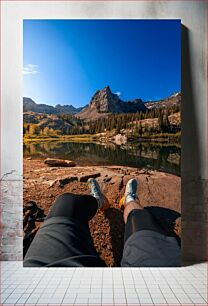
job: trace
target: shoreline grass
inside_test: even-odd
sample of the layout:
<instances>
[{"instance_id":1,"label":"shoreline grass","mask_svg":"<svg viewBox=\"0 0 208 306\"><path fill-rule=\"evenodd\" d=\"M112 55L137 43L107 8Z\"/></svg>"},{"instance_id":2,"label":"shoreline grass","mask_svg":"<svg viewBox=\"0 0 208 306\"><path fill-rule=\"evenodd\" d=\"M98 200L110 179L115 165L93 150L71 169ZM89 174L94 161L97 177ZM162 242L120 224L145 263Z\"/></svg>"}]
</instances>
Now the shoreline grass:
<instances>
[{"instance_id":1,"label":"shoreline grass","mask_svg":"<svg viewBox=\"0 0 208 306\"><path fill-rule=\"evenodd\" d=\"M35 136L29 137L24 137L23 140L24 143L33 142L53 141L73 141L81 141L79 140L86 141L90 141L95 140L98 138L93 135L88 134L84 134L82 135L69 135L53 136L41 136L33 137Z\"/></svg>"},{"instance_id":2,"label":"shoreline grass","mask_svg":"<svg viewBox=\"0 0 208 306\"><path fill-rule=\"evenodd\" d=\"M112 142L112 136L110 137L107 135L104 136L105 140L103 141L99 141L100 139L100 134L79 134L77 135L58 135L38 136L34 135L28 136L24 136L23 141L24 144L32 142L54 141L58 141L65 142L69 141L72 142L94 142L98 141L102 143ZM132 135L128 137L128 139L127 143L133 143L131 142L142 143L149 142L161 144L170 144L174 142L176 144L180 145L180 138L181 136L180 131L179 133L173 134L168 133L150 134L152 135L146 134L142 134L144 135L138 136Z\"/></svg>"}]
</instances>

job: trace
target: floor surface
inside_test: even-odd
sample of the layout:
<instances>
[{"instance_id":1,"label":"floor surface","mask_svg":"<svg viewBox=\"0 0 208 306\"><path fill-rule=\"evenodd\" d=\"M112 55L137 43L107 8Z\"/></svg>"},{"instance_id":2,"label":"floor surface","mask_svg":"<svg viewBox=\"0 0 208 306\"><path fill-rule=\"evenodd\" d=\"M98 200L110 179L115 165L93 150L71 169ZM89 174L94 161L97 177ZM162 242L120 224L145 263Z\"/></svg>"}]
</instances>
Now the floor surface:
<instances>
[{"instance_id":1,"label":"floor surface","mask_svg":"<svg viewBox=\"0 0 208 306\"><path fill-rule=\"evenodd\" d=\"M1 305L75 305L160 305L164 304L173 305L207 305L207 264L205 263L179 268L80 268L23 268L22 262L13 262L1 262Z\"/></svg>"}]
</instances>

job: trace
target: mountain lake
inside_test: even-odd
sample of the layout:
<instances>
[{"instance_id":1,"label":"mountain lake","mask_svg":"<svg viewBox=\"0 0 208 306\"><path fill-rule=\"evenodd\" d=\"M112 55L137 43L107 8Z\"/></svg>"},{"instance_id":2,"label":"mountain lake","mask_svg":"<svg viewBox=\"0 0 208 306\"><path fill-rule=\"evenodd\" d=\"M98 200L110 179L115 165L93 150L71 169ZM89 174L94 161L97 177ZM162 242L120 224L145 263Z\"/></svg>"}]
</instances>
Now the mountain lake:
<instances>
[{"instance_id":1,"label":"mountain lake","mask_svg":"<svg viewBox=\"0 0 208 306\"><path fill-rule=\"evenodd\" d=\"M43 159L50 157L53 158L58 158L71 160L82 166L101 165L105 166L108 165L119 165L140 168L158 170L180 176L180 163L181 149L179 145L170 144L136 143L130 143L123 145L116 145L113 143L108 143L102 144L98 143L74 142L47 141L45 142L36 142L24 144L24 157L29 157Z\"/></svg>"}]
</instances>

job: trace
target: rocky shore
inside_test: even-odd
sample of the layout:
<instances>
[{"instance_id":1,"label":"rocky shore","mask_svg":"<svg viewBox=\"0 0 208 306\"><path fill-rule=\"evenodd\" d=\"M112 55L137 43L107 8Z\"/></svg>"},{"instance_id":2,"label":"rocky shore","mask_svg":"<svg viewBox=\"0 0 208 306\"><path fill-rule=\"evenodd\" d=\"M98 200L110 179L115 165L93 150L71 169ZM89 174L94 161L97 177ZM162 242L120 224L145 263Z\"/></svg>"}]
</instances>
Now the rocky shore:
<instances>
[{"instance_id":1,"label":"rocky shore","mask_svg":"<svg viewBox=\"0 0 208 306\"><path fill-rule=\"evenodd\" d=\"M24 160L24 230L25 234L24 245L24 251L26 251L48 212L56 197L65 192L69 192L77 194L89 194L89 190L87 182L89 177L95 177L101 185L103 191L109 200L110 204L110 208L104 212L98 211L94 218L90 222L90 229L97 251L108 266L118 266L122 255L124 230L123 213L118 204L124 192L127 181L131 178L136 178L139 184L138 193L139 200L141 205L150 209L161 208L166 209L169 215L170 210L173 211L172 219L167 221L175 225L176 233L180 235L180 219L179 219L181 207L180 196L180 177L162 172L119 166L80 166L73 163L73 167L67 166L53 166L45 163L41 160L26 158ZM166 221L164 212L158 214L164 224Z\"/></svg>"}]
</instances>

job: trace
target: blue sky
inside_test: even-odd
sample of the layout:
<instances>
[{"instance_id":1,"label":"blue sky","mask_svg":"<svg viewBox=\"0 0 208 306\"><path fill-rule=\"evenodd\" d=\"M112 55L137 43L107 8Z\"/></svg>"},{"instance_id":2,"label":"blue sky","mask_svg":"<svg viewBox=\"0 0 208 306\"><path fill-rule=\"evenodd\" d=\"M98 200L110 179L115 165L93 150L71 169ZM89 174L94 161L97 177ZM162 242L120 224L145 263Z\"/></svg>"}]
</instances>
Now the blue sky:
<instances>
[{"instance_id":1,"label":"blue sky","mask_svg":"<svg viewBox=\"0 0 208 306\"><path fill-rule=\"evenodd\" d=\"M180 20L24 20L23 35L24 89L23 96L32 98L37 103L43 103L52 105L61 104L71 104L77 107L87 105L95 91L109 85L114 93L118 93L123 101L142 97L142 101L159 99L181 90L181 42L180 33L181 25Z\"/></svg>"}]
</instances>

